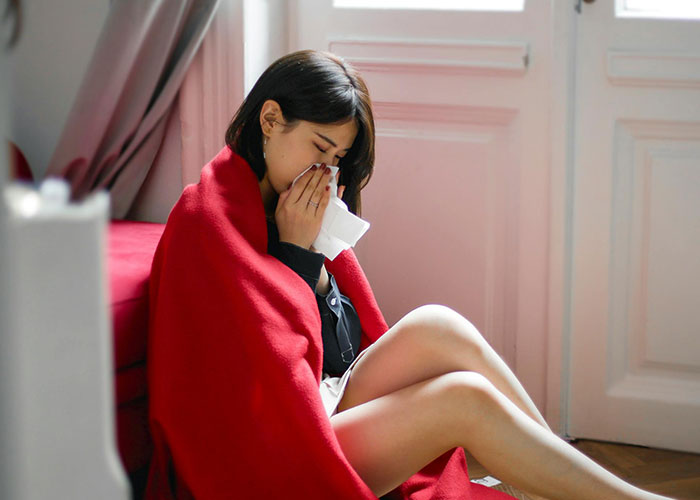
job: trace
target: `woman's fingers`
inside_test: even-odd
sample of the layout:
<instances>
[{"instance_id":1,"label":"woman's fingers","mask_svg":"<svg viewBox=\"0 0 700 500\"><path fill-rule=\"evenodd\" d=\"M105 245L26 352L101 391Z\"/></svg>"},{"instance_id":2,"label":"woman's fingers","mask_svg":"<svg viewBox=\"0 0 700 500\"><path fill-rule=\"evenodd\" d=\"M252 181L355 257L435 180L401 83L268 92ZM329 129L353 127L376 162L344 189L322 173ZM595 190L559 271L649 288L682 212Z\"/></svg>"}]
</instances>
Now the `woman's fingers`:
<instances>
[{"instance_id":1,"label":"woman's fingers","mask_svg":"<svg viewBox=\"0 0 700 500\"><path fill-rule=\"evenodd\" d=\"M339 185L340 179L340 170L339 168L335 175L336 179L336 185L338 185L338 189L337 194L338 198L342 198L343 195L345 190L345 186L341 186Z\"/></svg>"},{"instance_id":2,"label":"woman's fingers","mask_svg":"<svg viewBox=\"0 0 700 500\"><path fill-rule=\"evenodd\" d=\"M323 214L324 210L318 211L319 208L327 206L327 202L323 204L324 197L330 199L330 192L327 188L330 178L330 171L324 163L319 166L313 166L298 179L297 182L286 191L287 195L284 198L281 192L277 207L284 205L285 200L289 203L289 208L296 207L296 210L302 212L312 211L308 213L314 217Z\"/></svg>"},{"instance_id":3,"label":"woman's fingers","mask_svg":"<svg viewBox=\"0 0 700 500\"><path fill-rule=\"evenodd\" d=\"M316 174L318 169L316 167L312 167L312 168L306 171L302 177L298 179L290 189L294 194L292 197L292 201L295 203L299 202L302 198L309 184L313 179Z\"/></svg>"},{"instance_id":4,"label":"woman's fingers","mask_svg":"<svg viewBox=\"0 0 700 500\"><path fill-rule=\"evenodd\" d=\"M316 209L319 202L325 191L325 187L328 183L330 170L325 167L325 164L321 164L319 168L315 173L314 177L310 180L300 199L300 203L303 203L306 207L310 207ZM315 205L310 204L312 201Z\"/></svg>"},{"instance_id":5,"label":"woman's fingers","mask_svg":"<svg viewBox=\"0 0 700 500\"><path fill-rule=\"evenodd\" d=\"M330 177L329 174L330 170L323 171L323 173L318 183L309 200L315 210L316 214L323 213L328 200L330 197L329 187L328 185Z\"/></svg>"},{"instance_id":6,"label":"woman's fingers","mask_svg":"<svg viewBox=\"0 0 700 500\"><path fill-rule=\"evenodd\" d=\"M330 169L323 168L309 169L295 184L286 191L280 194L275 215L281 241L291 242L307 249L318 235L324 214L330 199L329 183L330 179Z\"/></svg>"},{"instance_id":7,"label":"woman's fingers","mask_svg":"<svg viewBox=\"0 0 700 500\"><path fill-rule=\"evenodd\" d=\"M321 215L325 213L326 208L329 203L330 199L330 187L326 184L324 188L320 192L318 200L315 200L316 203L318 203L318 207L316 207L316 216Z\"/></svg>"},{"instance_id":8,"label":"woman's fingers","mask_svg":"<svg viewBox=\"0 0 700 500\"><path fill-rule=\"evenodd\" d=\"M323 179L327 179L325 167L323 164L314 172L314 176L309 181L304 189L304 191L299 199L299 209L313 209L313 214L315 212L322 194L324 182L329 182Z\"/></svg>"}]
</instances>

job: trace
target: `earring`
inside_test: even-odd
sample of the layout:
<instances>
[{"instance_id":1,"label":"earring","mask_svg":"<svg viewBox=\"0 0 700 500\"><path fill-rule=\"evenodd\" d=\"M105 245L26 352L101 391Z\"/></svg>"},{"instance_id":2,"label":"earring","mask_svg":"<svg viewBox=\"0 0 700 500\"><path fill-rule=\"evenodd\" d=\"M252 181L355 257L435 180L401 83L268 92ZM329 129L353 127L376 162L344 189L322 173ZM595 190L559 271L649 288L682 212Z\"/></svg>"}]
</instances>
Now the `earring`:
<instances>
[{"instance_id":1,"label":"earring","mask_svg":"<svg viewBox=\"0 0 700 500\"><path fill-rule=\"evenodd\" d=\"M266 146L267 139L265 136L263 146L263 158L266 159L266 154L264 150L265 145Z\"/></svg>"}]
</instances>

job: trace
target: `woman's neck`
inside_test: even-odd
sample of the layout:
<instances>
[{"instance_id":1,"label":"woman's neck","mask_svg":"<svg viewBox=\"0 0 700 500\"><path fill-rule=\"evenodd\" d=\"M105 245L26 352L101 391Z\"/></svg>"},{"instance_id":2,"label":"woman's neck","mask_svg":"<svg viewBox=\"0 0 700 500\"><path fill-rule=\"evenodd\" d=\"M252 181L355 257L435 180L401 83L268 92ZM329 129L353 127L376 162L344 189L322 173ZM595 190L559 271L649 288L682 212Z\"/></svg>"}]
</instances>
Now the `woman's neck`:
<instances>
[{"instance_id":1,"label":"woman's neck","mask_svg":"<svg viewBox=\"0 0 700 500\"><path fill-rule=\"evenodd\" d=\"M274 216L275 211L277 202L278 196L269 182L268 177L266 173L262 180L259 182L259 186L261 193L263 203L266 216Z\"/></svg>"}]
</instances>

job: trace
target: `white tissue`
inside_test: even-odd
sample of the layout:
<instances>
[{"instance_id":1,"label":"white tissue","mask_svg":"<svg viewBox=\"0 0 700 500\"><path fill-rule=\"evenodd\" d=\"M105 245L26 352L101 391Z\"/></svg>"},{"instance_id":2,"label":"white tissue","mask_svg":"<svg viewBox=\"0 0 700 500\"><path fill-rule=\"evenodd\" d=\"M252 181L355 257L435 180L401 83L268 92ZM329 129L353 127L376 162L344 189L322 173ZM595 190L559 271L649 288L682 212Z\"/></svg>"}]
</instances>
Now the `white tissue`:
<instances>
[{"instance_id":1,"label":"white tissue","mask_svg":"<svg viewBox=\"0 0 700 500\"><path fill-rule=\"evenodd\" d=\"M341 252L355 245L369 228L370 223L349 212L347 206L337 195L338 186L336 180L337 166L329 166L331 173L329 182L331 198L326 209L319 234L313 244L316 250L322 253L331 261ZM291 186L305 173L315 165L311 165L294 179Z\"/></svg>"}]
</instances>

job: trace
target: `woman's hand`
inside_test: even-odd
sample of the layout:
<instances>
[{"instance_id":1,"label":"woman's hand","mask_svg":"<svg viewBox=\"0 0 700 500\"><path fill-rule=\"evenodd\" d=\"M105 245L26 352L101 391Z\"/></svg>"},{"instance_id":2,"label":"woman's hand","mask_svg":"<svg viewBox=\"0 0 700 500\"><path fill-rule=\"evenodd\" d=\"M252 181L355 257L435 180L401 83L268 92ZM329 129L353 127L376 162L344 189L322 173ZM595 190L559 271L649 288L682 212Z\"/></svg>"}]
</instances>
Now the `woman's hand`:
<instances>
[{"instance_id":1,"label":"woman's hand","mask_svg":"<svg viewBox=\"0 0 700 500\"><path fill-rule=\"evenodd\" d=\"M280 194L275 214L275 219L279 233L279 240L295 244L308 250L319 233L324 214L330 198L330 191L328 185L330 178L330 170L323 164L318 168L314 167L308 171L290 188Z\"/></svg>"}]
</instances>

